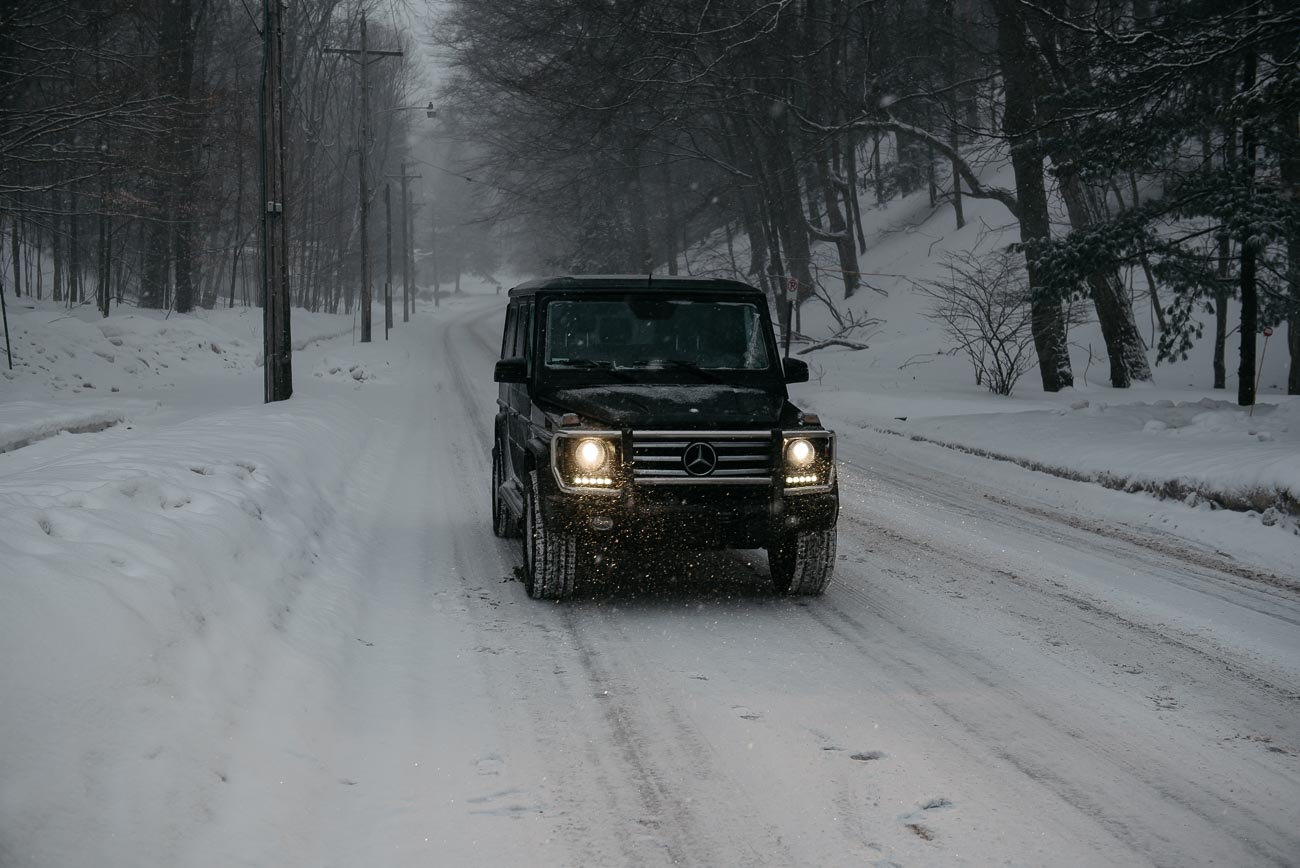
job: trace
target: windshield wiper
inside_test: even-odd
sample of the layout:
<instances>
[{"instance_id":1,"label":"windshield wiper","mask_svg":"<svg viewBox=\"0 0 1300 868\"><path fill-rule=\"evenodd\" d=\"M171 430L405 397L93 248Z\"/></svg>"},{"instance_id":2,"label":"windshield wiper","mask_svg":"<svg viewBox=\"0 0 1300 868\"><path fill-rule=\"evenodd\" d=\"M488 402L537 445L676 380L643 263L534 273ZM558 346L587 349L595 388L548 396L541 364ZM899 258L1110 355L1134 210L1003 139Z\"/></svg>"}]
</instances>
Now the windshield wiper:
<instances>
[{"instance_id":1,"label":"windshield wiper","mask_svg":"<svg viewBox=\"0 0 1300 868\"><path fill-rule=\"evenodd\" d=\"M608 360L596 360L584 358L571 358L573 359L557 360L552 364L555 366L576 368L586 370L597 370L614 375L617 379L630 382L633 378L625 372L617 370L613 362Z\"/></svg>"},{"instance_id":2,"label":"windshield wiper","mask_svg":"<svg viewBox=\"0 0 1300 868\"><path fill-rule=\"evenodd\" d=\"M697 363L680 359L656 359L652 360L642 360L633 364L634 367L643 368L664 368L687 371L696 374L709 381L716 383L726 383L725 379L709 370L700 367Z\"/></svg>"},{"instance_id":3,"label":"windshield wiper","mask_svg":"<svg viewBox=\"0 0 1300 868\"><path fill-rule=\"evenodd\" d=\"M613 369L613 362L605 360L596 360L584 358L572 358L561 360L555 360L554 364L568 367L609 369Z\"/></svg>"}]
</instances>

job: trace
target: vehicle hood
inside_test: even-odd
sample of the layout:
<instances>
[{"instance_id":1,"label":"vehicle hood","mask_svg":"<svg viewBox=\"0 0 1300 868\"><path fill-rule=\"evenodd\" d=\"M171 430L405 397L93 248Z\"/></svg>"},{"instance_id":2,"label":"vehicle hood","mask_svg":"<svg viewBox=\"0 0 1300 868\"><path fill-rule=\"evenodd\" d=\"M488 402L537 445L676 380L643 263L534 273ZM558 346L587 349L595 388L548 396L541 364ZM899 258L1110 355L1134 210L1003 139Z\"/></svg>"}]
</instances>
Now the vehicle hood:
<instances>
[{"instance_id":1,"label":"vehicle hood","mask_svg":"<svg viewBox=\"0 0 1300 868\"><path fill-rule=\"evenodd\" d=\"M560 389L550 393L546 398L564 412L576 413L592 422L615 428L674 430L713 429L758 429L778 427L785 396L757 388L707 384L640 385L617 384Z\"/></svg>"}]
</instances>

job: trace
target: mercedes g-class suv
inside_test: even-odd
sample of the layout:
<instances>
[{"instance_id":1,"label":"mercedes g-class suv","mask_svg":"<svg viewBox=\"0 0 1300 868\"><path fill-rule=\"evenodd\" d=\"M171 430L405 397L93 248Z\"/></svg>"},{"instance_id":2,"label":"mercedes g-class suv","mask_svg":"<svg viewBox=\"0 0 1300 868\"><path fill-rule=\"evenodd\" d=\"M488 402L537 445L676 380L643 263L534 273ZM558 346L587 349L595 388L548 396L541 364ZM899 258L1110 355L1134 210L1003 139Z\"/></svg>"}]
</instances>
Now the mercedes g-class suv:
<instances>
[{"instance_id":1,"label":"mercedes g-class suv","mask_svg":"<svg viewBox=\"0 0 1300 868\"><path fill-rule=\"evenodd\" d=\"M698 548L766 548L775 589L790 594L821 594L830 580L835 556L838 501L834 434L789 402L785 384L808 381L807 363L779 356L765 295L753 287L731 280L648 276L570 276L527 282L510 290L501 351L493 377L500 387L492 451L492 513L497 536L523 536L524 582L531 597L557 599L573 593L580 568L605 549L670 545Z\"/></svg>"}]
</instances>

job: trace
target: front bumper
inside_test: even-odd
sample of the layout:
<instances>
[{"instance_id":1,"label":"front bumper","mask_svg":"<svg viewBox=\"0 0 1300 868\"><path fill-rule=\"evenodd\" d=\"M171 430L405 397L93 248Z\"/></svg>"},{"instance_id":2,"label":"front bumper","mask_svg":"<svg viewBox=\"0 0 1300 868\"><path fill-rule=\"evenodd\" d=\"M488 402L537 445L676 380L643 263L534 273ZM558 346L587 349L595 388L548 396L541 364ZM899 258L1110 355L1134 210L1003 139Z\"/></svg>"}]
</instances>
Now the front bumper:
<instances>
[{"instance_id":1,"label":"front bumper","mask_svg":"<svg viewBox=\"0 0 1300 868\"><path fill-rule=\"evenodd\" d=\"M551 524L607 545L677 545L694 548L762 548L792 530L827 530L837 522L839 503L834 458L834 434L826 430L672 431L587 431L569 429L556 432L549 445L551 474L542 492L543 507ZM566 461L574 442L589 438L601 439L609 445L609 462L595 474L600 488L573 484L582 472ZM816 444L816 466L802 472L816 471L820 485L793 485L784 458L787 445L794 439L806 439ZM713 455L713 470L705 477L692 477L686 466L690 449L704 443Z\"/></svg>"},{"instance_id":2,"label":"front bumper","mask_svg":"<svg viewBox=\"0 0 1300 868\"><path fill-rule=\"evenodd\" d=\"M695 548L762 548L789 531L829 529L835 525L839 510L838 489L833 485L829 491L788 496L769 488L679 485L668 487L632 486L616 495L564 493L554 486L542 496L549 523L606 546L665 546Z\"/></svg>"}]
</instances>

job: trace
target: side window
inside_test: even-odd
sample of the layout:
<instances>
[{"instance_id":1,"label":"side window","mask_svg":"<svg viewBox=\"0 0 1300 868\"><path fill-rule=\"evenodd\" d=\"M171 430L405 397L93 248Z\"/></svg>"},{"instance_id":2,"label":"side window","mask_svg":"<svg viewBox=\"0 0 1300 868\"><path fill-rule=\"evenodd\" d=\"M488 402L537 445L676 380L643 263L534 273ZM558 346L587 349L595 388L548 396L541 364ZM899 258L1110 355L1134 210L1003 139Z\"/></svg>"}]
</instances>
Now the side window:
<instances>
[{"instance_id":1,"label":"side window","mask_svg":"<svg viewBox=\"0 0 1300 868\"><path fill-rule=\"evenodd\" d=\"M516 316L516 332L514 342L514 355L528 358L530 346L531 305L525 302L520 304Z\"/></svg>"},{"instance_id":2,"label":"side window","mask_svg":"<svg viewBox=\"0 0 1300 868\"><path fill-rule=\"evenodd\" d=\"M529 362L529 369L531 370L533 352L534 334L533 314L534 310L534 302L528 301L522 308L520 341L522 346L521 353Z\"/></svg>"},{"instance_id":3,"label":"side window","mask_svg":"<svg viewBox=\"0 0 1300 868\"><path fill-rule=\"evenodd\" d=\"M517 305L511 303L508 307L503 334L501 357L503 359L515 354L514 350L515 340L515 325Z\"/></svg>"}]
</instances>

